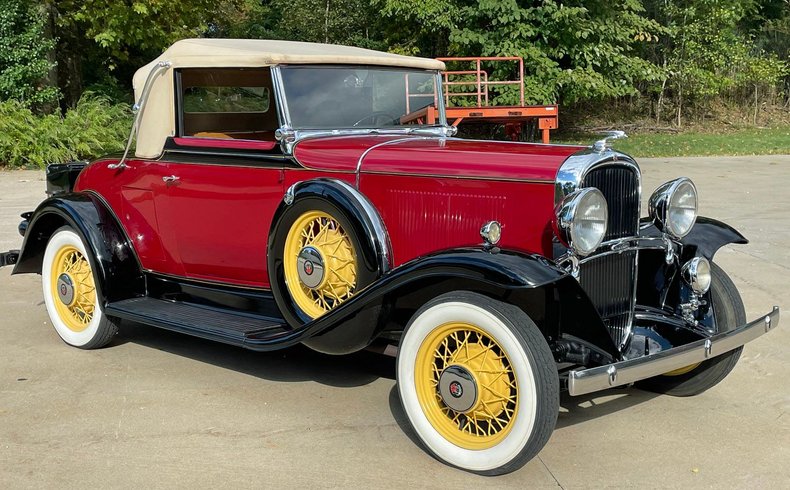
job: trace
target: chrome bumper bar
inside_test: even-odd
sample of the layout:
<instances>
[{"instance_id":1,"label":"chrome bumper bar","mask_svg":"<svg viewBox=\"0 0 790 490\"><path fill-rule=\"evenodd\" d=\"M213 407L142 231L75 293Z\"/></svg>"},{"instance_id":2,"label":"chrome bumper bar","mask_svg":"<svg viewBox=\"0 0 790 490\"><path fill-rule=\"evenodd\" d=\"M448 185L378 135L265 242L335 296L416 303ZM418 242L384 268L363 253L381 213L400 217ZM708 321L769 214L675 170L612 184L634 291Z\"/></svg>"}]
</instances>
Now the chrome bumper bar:
<instances>
[{"instance_id":1,"label":"chrome bumper bar","mask_svg":"<svg viewBox=\"0 0 790 490\"><path fill-rule=\"evenodd\" d=\"M733 350L777 327L779 323L780 315L779 307L775 306L772 311L763 317L730 331L651 355L587 369L573 370L568 373L568 390L571 395L581 395L631 383L659 375L697 363Z\"/></svg>"}]
</instances>

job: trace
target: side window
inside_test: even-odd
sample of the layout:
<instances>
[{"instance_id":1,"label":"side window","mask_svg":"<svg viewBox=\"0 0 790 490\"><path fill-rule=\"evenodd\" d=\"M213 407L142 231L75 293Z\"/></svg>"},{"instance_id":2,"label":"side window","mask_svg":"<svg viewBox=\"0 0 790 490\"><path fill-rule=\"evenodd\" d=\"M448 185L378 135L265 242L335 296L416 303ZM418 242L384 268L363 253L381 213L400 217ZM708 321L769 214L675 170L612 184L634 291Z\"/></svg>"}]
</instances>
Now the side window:
<instances>
[{"instance_id":1,"label":"side window","mask_svg":"<svg viewBox=\"0 0 790 490\"><path fill-rule=\"evenodd\" d=\"M274 141L274 131L279 126L274 102L270 68L202 68L200 69L182 69L178 75L180 95L179 111L180 125L180 136L227 139L268 141Z\"/></svg>"}]
</instances>

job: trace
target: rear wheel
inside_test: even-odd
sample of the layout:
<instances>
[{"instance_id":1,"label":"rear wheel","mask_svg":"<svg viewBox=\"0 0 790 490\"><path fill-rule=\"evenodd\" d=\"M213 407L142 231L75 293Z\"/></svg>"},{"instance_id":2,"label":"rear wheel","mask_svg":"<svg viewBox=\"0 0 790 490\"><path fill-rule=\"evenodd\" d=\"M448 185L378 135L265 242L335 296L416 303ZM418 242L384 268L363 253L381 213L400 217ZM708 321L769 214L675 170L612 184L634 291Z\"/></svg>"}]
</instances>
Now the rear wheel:
<instances>
[{"instance_id":1,"label":"rear wheel","mask_svg":"<svg viewBox=\"0 0 790 490\"><path fill-rule=\"evenodd\" d=\"M650 391L677 396L691 396L699 394L711 388L721 381L730 373L737 363L742 351L742 346L727 353L704 362L682 368L669 373L642 381L637 386ZM716 263L711 263L711 295L718 332L726 332L746 323L746 318L744 306L738 290L727 274Z\"/></svg>"},{"instance_id":2,"label":"rear wheel","mask_svg":"<svg viewBox=\"0 0 790 490\"><path fill-rule=\"evenodd\" d=\"M64 341L73 346L85 349L99 348L107 344L118 331L116 324L103 314L96 285L96 278L90 262L87 249L79 236L69 226L58 228L49 240L44 255L42 267L42 283L45 305L55 330Z\"/></svg>"},{"instance_id":3,"label":"rear wheel","mask_svg":"<svg viewBox=\"0 0 790 490\"><path fill-rule=\"evenodd\" d=\"M415 431L430 452L448 464L484 475L504 474L518 469L537 454L547 442L555 426L559 407L559 384L556 366L547 343L534 323L518 308L474 293L460 292L445 294L428 303L415 314L403 334L397 361L397 381L403 407Z\"/></svg>"}]
</instances>

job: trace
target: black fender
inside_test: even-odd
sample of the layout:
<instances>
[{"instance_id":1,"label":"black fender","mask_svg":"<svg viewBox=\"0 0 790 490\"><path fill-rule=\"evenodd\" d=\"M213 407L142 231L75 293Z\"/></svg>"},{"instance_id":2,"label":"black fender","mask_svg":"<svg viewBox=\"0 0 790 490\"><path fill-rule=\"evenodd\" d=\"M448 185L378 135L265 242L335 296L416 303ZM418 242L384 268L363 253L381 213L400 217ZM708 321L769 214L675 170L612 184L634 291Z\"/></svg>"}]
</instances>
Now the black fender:
<instances>
[{"instance_id":1,"label":"black fender","mask_svg":"<svg viewBox=\"0 0 790 490\"><path fill-rule=\"evenodd\" d=\"M687 260L696 256L702 256L712 261L715 254L720 248L728 244L748 244L748 240L739 232L729 225L720 221L711 218L703 217L698 217L695 224L690 232L681 241L683 248L682 257Z\"/></svg>"},{"instance_id":2,"label":"black fender","mask_svg":"<svg viewBox=\"0 0 790 490\"><path fill-rule=\"evenodd\" d=\"M33 213L29 220L19 258L12 274L29 273L41 273L43 259L47 243L54 232L59 228L65 225L72 227L81 237L91 253L88 258L98 278L97 291L104 304L141 295L145 292L144 279L139 262L130 241L123 230L118 220L103 199L93 193L64 193L43 201Z\"/></svg>"},{"instance_id":3,"label":"black fender","mask_svg":"<svg viewBox=\"0 0 790 490\"><path fill-rule=\"evenodd\" d=\"M540 328L550 345L562 337L569 335L585 342L614 359L619 353L597 311L577 281L565 271L544 257L506 250L479 247L447 250L422 257L397 267L332 311L304 326L303 343L319 351L336 354L352 352L367 346L385 330L401 328L416 311L429 300L449 291L473 291L522 308Z\"/></svg>"},{"instance_id":4,"label":"black fender","mask_svg":"<svg viewBox=\"0 0 790 490\"><path fill-rule=\"evenodd\" d=\"M700 256L712 261L715 254L720 248L728 244L747 244L748 240L739 232L729 225L712 218L699 216L688 235L679 240L682 247L681 258L687 260L696 256ZM643 218L639 236L654 237L661 237L663 233L652 223L650 218Z\"/></svg>"},{"instance_id":5,"label":"black fender","mask_svg":"<svg viewBox=\"0 0 790 490\"><path fill-rule=\"evenodd\" d=\"M698 217L696 222L690 233L680 240L678 249L679 261L668 264L665 261L665 251L648 249L639 251L639 273L637 293L637 301L639 305L663 309L677 309L679 304L688 300L691 292L680 277L681 266L696 256L703 257L712 262L717 251L724 246L730 244L747 244L748 240L734 228L720 221L705 217ZM661 237L662 233L651 223L649 218L642 218L643 227L640 231L640 236ZM704 314L709 308L702 308L703 317L698 320L706 326L712 327L714 321L711 315ZM709 293L703 298L710 302Z\"/></svg>"}]
</instances>

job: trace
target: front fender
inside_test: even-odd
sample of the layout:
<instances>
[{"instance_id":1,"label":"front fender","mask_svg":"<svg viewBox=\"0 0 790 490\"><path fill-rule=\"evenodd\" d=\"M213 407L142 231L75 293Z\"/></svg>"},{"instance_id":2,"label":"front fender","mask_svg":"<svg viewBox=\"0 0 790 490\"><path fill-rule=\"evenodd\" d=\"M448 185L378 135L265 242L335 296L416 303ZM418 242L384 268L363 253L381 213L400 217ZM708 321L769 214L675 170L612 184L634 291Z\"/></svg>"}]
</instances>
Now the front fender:
<instances>
[{"instance_id":1,"label":"front fender","mask_svg":"<svg viewBox=\"0 0 790 490\"><path fill-rule=\"evenodd\" d=\"M30 217L19 258L12 274L29 273L41 273L44 252L49 239L58 228L67 225L73 228L82 238L90 252L88 259L97 276L97 290L104 303L130 298L144 293L144 280L138 260L130 243L118 221L101 198L91 193L68 193L52 197L42 202Z\"/></svg>"},{"instance_id":2,"label":"front fender","mask_svg":"<svg viewBox=\"0 0 790 490\"><path fill-rule=\"evenodd\" d=\"M306 345L323 352L336 353L350 352L365 347L384 330L402 328L416 311L429 300L450 291L473 291L520 307L537 324L549 342L559 340L562 336L569 335L593 345L613 358L617 357L618 351L597 312L577 281L566 272L542 256L497 249L465 248L444 251L416 259L398 267L358 293L343 305L305 326Z\"/></svg>"},{"instance_id":3,"label":"front fender","mask_svg":"<svg viewBox=\"0 0 790 490\"><path fill-rule=\"evenodd\" d=\"M729 225L715 219L699 216L689 234L680 240L682 247L682 258L687 260L696 256L702 256L711 261L716 252L722 247L728 244L747 244L748 240L739 232ZM663 235L652 222L650 218L643 218L639 236L660 237Z\"/></svg>"}]
</instances>

